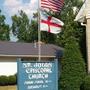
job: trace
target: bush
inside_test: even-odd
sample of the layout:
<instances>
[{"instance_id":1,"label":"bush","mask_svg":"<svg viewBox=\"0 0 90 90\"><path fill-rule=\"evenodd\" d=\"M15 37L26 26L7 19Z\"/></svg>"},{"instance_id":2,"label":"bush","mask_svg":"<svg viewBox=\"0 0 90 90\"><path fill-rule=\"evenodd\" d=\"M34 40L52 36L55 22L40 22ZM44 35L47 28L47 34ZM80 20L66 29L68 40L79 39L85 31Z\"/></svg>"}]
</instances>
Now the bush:
<instances>
[{"instance_id":1,"label":"bush","mask_svg":"<svg viewBox=\"0 0 90 90\"><path fill-rule=\"evenodd\" d=\"M3 86L8 85L8 77L6 76L0 76L0 85Z\"/></svg>"},{"instance_id":2,"label":"bush","mask_svg":"<svg viewBox=\"0 0 90 90\"><path fill-rule=\"evenodd\" d=\"M8 85L15 85L16 83L16 76L14 74L13 76L9 76L8 79Z\"/></svg>"},{"instance_id":3,"label":"bush","mask_svg":"<svg viewBox=\"0 0 90 90\"><path fill-rule=\"evenodd\" d=\"M89 75L87 76L86 76L83 83L81 87L81 90L90 90L90 75Z\"/></svg>"},{"instance_id":4,"label":"bush","mask_svg":"<svg viewBox=\"0 0 90 90\"><path fill-rule=\"evenodd\" d=\"M61 60L61 70L60 85L60 90L80 90L80 87L83 82L83 80L86 74L85 65L85 63L80 52L79 47L74 38L69 38L67 44L65 45L64 52L63 60Z\"/></svg>"},{"instance_id":5,"label":"bush","mask_svg":"<svg viewBox=\"0 0 90 90\"><path fill-rule=\"evenodd\" d=\"M0 86L12 85L16 85L17 83L17 74L9 76L0 76Z\"/></svg>"}]
</instances>

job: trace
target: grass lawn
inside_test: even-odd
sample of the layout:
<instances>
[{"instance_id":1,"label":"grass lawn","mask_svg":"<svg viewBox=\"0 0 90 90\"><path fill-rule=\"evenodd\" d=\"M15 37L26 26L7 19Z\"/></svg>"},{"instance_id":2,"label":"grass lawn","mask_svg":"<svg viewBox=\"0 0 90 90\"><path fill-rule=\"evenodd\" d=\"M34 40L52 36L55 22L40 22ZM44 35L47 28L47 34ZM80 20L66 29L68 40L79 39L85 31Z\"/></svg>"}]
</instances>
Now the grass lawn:
<instances>
[{"instance_id":1,"label":"grass lawn","mask_svg":"<svg viewBox=\"0 0 90 90\"><path fill-rule=\"evenodd\" d=\"M15 86L0 86L0 90L17 90L17 87Z\"/></svg>"}]
</instances>

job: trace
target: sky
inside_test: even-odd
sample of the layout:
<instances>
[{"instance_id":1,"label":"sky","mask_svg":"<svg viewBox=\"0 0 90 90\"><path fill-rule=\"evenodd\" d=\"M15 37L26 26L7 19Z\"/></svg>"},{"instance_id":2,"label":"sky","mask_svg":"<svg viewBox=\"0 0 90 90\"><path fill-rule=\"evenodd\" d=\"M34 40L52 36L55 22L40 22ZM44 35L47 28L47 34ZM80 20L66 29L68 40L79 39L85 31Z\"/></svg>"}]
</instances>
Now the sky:
<instances>
[{"instance_id":1,"label":"sky","mask_svg":"<svg viewBox=\"0 0 90 90\"><path fill-rule=\"evenodd\" d=\"M11 21L11 16L15 15L16 13L18 16L18 12L21 10L22 10L27 14L30 19L31 19L32 16L35 11L36 13L38 6L38 0L0 0L0 8L2 12L3 16L4 14L6 18L6 23L9 24L13 23ZM13 62L0 62L0 75L7 75L7 76L15 74L17 71L17 63ZM17 39L12 36L11 35L12 40L16 39L15 40Z\"/></svg>"},{"instance_id":2,"label":"sky","mask_svg":"<svg viewBox=\"0 0 90 90\"><path fill-rule=\"evenodd\" d=\"M38 5L38 0L0 0L0 8L2 11L2 15L3 13L6 17L6 23L12 24L11 23L11 16L15 15L16 13L18 16L18 12L21 10L23 10L28 16L30 19L32 17L33 13L37 11Z\"/></svg>"}]
</instances>

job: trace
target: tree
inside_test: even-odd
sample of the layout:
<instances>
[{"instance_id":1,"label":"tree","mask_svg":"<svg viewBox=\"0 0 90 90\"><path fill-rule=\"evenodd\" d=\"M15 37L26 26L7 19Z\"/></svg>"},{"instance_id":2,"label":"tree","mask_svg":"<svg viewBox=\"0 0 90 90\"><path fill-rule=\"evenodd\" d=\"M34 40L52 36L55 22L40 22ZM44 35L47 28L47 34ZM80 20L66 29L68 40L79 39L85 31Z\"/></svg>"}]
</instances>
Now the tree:
<instances>
[{"instance_id":1,"label":"tree","mask_svg":"<svg viewBox=\"0 0 90 90\"><path fill-rule=\"evenodd\" d=\"M64 54L63 58L61 62L61 78L60 82L61 84L61 88L59 89L64 90L80 90L80 87L83 82L83 80L85 76L86 71L85 68L85 64L79 49L79 46L74 37L70 37L68 40L66 45L65 46L64 50Z\"/></svg>"},{"instance_id":2,"label":"tree","mask_svg":"<svg viewBox=\"0 0 90 90\"><path fill-rule=\"evenodd\" d=\"M59 35L58 33L58 38L56 40L57 44L64 47L65 43L66 45L67 40L70 36L74 36L78 43L79 43L82 36L82 34L84 31L80 24L80 23L74 21L76 14L77 11L80 7L82 3L82 1L78 0L68 0L70 1L66 0L65 0L64 4L64 8L63 6L62 10L59 15L55 15L57 14L53 15L60 19L64 22L64 26L61 33ZM74 8L76 8L76 12L74 14Z\"/></svg>"},{"instance_id":3,"label":"tree","mask_svg":"<svg viewBox=\"0 0 90 90\"><path fill-rule=\"evenodd\" d=\"M90 75L87 75L84 80L84 83L82 85L81 90L90 90Z\"/></svg>"},{"instance_id":4,"label":"tree","mask_svg":"<svg viewBox=\"0 0 90 90\"><path fill-rule=\"evenodd\" d=\"M19 16L16 15L12 16L12 23L13 21L12 26L12 31L15 36L18 36L16 37L20 40L18 41L24 41L22 42L27 41L27 42L31 39L30 36L31 32L30 29L31 31L29 19L26 14L22 11L21 11Z\"/></svg>"},{"instance_id":5,"label":"tree","mask_svg":"<svg viewBox=\"0 0 90 90\"><path fill-rule=\"evenodd\" d=\"M6 19L4 15L1 14L1 9L0 12L0 40L10 40L10 35L9 34L10 30L9 25L5 24L5 19Z\"/></svg>"},{"instance_id":6,"label":"tree","mask_svg":"<svg viewBox=\"0 0 90 90\"><path fill-rule=\"evenodd\" d=\"M33 16L33 20L32 18L31 23L27 15L22 11L18 14L21 14L18 16L16 15L12 16L12 23L13 21L12 27L12 31L15 36L18 36L16 37L20 40L18 41L28 42L32 42L35 41L33 40L38 41L38 23L37 19L38 17L38 13L34 13ZM57 37L53 34L46 32L41 32L41 41L48 43L55 43L55 39Z\"/></svg>"},{"instance_id":7,"label":"tree","mask_svg":"<svg viewBox=\"0 0 90 90\"><path fill-rule=\"evenodd\" d=\"M65 3L60 15L57 15L58 18L61 18L65 25L64 26L62 31L58 36L57 40L56 38L56 43L61 46L64 47L64 53L63 60L61 60L61 77L60 82L61 84L60 89L63 90L80 90L80 86L82 83L83 79L85 75L85 64L81 51L79 47L81 44L82 37L84 32L84 28L82 28L78 22L74 22L74 21L76 14L74 13L74 9L73 9L74 7L78 9L78 7L79 9L82 3L82 1L78 0L65 0ZM85 47L84 48L85 50Z\"/></svg>"}]
</instances>

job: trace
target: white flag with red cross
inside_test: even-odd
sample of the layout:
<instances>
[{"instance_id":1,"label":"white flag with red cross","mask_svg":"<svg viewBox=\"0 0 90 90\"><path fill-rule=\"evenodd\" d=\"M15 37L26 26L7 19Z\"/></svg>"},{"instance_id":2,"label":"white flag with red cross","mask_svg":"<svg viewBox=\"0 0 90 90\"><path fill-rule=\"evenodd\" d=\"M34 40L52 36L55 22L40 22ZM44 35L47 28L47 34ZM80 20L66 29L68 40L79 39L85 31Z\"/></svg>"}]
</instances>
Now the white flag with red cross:
<instances>
[{"instance_id":1,"label":"white flag with red cross","mask_svg":"<svg viewBox=\"0 0 90 90\"><path fill-rule=\"evenodd\" d=\"M57 34L61 32L62 27L64 24L62 21L54 17L49 16L45 13L40 12L42 13L39 15L41 15L40 20L40 29L41 31L45 31L55 34Z\"/></svg>"}]
</instances>

